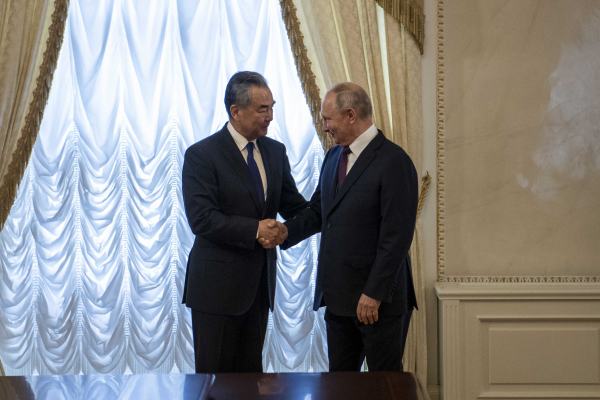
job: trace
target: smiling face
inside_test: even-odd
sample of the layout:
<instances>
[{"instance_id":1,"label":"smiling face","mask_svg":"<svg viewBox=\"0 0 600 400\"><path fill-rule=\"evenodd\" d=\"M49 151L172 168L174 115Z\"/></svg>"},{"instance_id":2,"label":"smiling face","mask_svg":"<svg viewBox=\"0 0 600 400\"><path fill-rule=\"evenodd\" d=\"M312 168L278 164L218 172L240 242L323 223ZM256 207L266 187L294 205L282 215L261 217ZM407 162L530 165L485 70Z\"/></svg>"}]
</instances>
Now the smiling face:
<instances>
[{"instance_id":1,"label":"smiling face","mask_svg":"<svg viewBox=\"0 0 600 400\"><path fill-rule=\"evenodd\" d=\"M231 105L231 121L237 131L249 141L252 141L260 137L266 136L268 131L268 127L273 118L273 107L275 103L271 92L268 87L259 87L253 86L251 89L251 97L252 101L250 105L244 109L240 108L236 105Z\"/></svg>"},{"instance_id":2,"label":"smiling face","mask_svg":"<svg viewBox=\"0 0 600 400\"><path fill-rule=\"evenodd\" d=\"M334 93L328 92L322 102L321 115L323 119L323 130L331 135L335 143L341 146L349 146L356 138L353 124L355 117L355 113L353 109L344 110L341 114L337 109L335 103L336 94Z\"/></svg>"}]
</instances>

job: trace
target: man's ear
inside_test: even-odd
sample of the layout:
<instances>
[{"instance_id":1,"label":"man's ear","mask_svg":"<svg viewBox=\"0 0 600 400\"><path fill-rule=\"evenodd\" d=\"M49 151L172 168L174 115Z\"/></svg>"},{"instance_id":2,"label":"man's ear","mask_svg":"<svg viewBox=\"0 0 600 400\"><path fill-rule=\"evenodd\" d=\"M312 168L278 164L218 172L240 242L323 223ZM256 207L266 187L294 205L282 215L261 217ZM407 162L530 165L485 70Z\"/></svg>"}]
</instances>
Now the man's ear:
<instances>
[{"instance_id":1,"label":"man's ear","mask_svg":"<svg viewBox=\"0 0 600 400\"><path fill-rule=\"evenodd\" d=\"M230 113L232 117L235 121L239 121L239 108L237 105L233 104L230 108Z\"/></svg>"},{"instance_id":2,"label":"man's ear","mask_svg":"<svg viewBox=\"0 0 600 400\"><path fill-rule=\"evenodd\" d=\"M346 111L346 116L348 117L349 121L351 124L355 122L356 122L357 118L356 111L352 108L348 108Z\"/></svg>"}]
</instances>

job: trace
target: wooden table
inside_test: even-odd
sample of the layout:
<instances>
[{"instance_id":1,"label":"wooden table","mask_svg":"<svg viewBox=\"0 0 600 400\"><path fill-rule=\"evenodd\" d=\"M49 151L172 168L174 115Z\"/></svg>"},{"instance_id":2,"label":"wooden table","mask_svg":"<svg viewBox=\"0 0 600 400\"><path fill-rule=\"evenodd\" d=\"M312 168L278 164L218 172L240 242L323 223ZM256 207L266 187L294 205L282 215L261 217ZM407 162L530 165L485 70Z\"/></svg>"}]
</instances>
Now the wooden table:
<instances>
[{"instance_id":1,"label":"wooden table","mask_svg":"<svg viewBox=\"0 0 600 400\"><path fill-rule=\"evenodd\" d=\"M324 373L308 374L303 373L271 374L216 374L216 378L210 394L212 399L216 400L233 399L237 398L251 400L281 399L306 400L329 399L352 400L356 399L379 400L428 400L426 393L413 374L407 373L394 373L372 372L365 373L353 372Z\"/></svg>"},{"instance_id":2,"label":"wooden table","mask_svg":"<svg viewBox=\"0 0 600 400\"><path fill-rule=\"evenodd\" d=\"M414 375L407 373L391 373L375 372L361 373L349 372L347 373L333 373L231 374L215 374L213 386L210 391L210 399L217 400L243 399L252 400L256 399L267 400L283 399L298 400L336 399L350 400L357 399L380 400L428 400L427 394ZM175 400L197 400L202 389L213 376L200 374L195 375L173 374L142 374L138 375L86 375L0 377L0 400L16 399L21 400L73 400L77 399L94 400L108 400L123 399L146 400L158 399Z\"/></svg>"}]
</instances>

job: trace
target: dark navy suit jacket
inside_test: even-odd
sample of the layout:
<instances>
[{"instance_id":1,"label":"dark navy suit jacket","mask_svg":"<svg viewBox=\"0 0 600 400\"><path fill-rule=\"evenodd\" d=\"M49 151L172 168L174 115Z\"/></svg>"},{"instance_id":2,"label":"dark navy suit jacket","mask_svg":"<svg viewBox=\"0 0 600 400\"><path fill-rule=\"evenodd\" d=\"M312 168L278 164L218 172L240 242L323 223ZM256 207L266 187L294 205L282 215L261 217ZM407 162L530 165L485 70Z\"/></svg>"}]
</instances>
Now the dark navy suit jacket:
<instances>
[{"instance_id":1,"label":"dark navy suit jacket","mask_svg":"<svg viewBox=\"0 0 600 400\"><path fill-rule=\"evenodd\" d=\"M268 287L271 310L274 304L276 281L276 249L265 250L256 239L259 221L268 218L275 218L278 212L285 218L292 218L301 210L307 207L308 203L298 191L291 173L285 145L264 136L257 140L266 173L267 183L267 197L264 207L260 206L258 194L247 164L226 126L222 130L190 146L186 152L182 175L183 196L186 215L192 231L196 236L188 261L184 289L183 302L189 307L202 312L225 315L241 315L250 308L258 291L262 269L266 258L268 270Z\"/></svg>"},{"instance_id":2,"label":"dark navy suit jacket","mask_svg":"<svg viewBox=\"0 0 600 400\"><path fill-rule=\"evenodd\" d=\"M286 222L289 230L288 240L280 247L287 248L317 232L322 232L314 304L314 310L326 305L331 313L342 316L355 316L359 299L363 293L372 298L382 301L379 310L379 316L400 315L417 306L412 278L410 259L408 254L415 228L418 198L418 177L412 161L402 148L390 141L379 131L377 136L371 141L359 156L346 177L341 188L337 190L337 170L342 148L338 145L329 150L323 163L319 184L310 202L310 207Z\"/></svg>"}]
</instances>

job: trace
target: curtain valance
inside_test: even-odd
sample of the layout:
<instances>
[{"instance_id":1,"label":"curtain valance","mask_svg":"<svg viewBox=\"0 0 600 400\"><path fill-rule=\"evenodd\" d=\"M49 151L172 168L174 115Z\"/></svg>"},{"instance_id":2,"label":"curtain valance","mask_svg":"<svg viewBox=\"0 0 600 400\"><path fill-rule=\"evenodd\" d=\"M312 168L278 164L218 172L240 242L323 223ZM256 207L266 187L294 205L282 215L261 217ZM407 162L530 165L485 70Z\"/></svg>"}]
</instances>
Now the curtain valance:
<instances>
[{"instance_id":1,"label":"curtain valance","mask_svg":"<svg viewBox=\"0 0 600 400\"><path fill-rule=\"evenodd\" d=\"M424 34L424 25L425 17L421 6L414 1L410 0L375 0L383 9L401 23L415 39L419 46L422 55L423 54Z\"/></svg>"}]
</instances>

